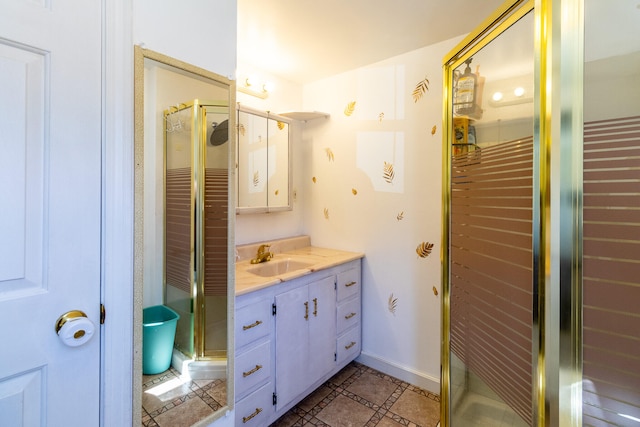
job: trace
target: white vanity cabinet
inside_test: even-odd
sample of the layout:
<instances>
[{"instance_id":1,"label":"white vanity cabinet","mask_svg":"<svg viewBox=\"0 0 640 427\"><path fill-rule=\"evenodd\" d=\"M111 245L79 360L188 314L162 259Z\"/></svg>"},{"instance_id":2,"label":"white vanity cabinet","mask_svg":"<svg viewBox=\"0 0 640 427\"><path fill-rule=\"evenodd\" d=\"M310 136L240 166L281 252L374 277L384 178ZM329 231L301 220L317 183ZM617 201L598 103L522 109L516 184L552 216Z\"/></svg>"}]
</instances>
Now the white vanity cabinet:
<instances>
[{"instance_id":1,"label":"white vanity cabinet","mask_svg":"<svg viewBox=\"0 0 640 427\"><path fill-rule=\"evenodd\" d=\"M273 422L359 355L361 348L361 260L357 259L293 279L240 295L236 297L236 358L235 362L236 422L237 426L267 425Z\"/></svg>"},{"instance_id":2,"label":"white vanity cabinet","mask_svg":"<svg viewBox=\"0 0 640 427\"><path fill-rule=\"evenodd\" d=\"M336 275L331 275L285 292L275 295L276 313L276 338L275 345L277 408L284 406L335 367L336 325L335 311L336 307Z\"/></svg>"}]
</instances>

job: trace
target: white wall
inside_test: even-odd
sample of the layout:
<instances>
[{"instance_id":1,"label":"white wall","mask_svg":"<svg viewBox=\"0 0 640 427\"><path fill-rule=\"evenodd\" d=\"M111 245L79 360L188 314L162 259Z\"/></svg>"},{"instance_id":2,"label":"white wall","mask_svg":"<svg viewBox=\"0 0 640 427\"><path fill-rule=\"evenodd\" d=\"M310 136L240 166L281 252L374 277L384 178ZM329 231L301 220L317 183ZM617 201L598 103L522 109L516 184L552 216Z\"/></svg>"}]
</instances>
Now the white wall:
<instances>
[{"instance_id":1,"label":"white wall","mask_svg":"<svg viewBox=\"0 0 640 427\"><path fill-rule=\"evenodd\" d=\"M140 44L144 47L230 78L235 80L237 35L237 0L192 0L184 1L162 0L135 0L133 4L134 23L133 34L134 44Z\"/></svg>"},{"instance_id":2,"label":"white wall","mask_svg":"<svg viewBox=\"0 0 640 427\"><path fill-rule=\"evenodd\" d=\"M331 113L328 123L318 123L313 130L305 133L305 158L308 163L303 178L305 231L311 236L313 245L365 252L363 270L363 362L434 391L439 392L440 358L440 276L442 123L442 58L459 42L457 38L307 85L304 89L304 107ZM412 96L413 89L426 77L430 82L428 92L416 103ZM425 258L419 257L415 249L423 242L434 243L431 255ZM384 179L384 162L393 164L394 179L389 183ZM345 115L345 107L355 100L355 109L351 116ZM390 310L389 299L397 299L395 313Z\"/></svg>"}]
</instances>

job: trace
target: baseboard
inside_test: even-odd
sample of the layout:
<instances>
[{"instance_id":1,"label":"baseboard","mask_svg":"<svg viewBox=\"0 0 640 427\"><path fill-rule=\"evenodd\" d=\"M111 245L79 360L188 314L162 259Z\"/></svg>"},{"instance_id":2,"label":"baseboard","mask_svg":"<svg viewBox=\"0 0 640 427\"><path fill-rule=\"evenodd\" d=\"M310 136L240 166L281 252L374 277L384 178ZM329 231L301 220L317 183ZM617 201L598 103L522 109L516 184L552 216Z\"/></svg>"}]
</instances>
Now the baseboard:
<instances>
[{"instance_id":1,"label":"baseboard","mask_svg":"<svg viewBox=\"0 0 640 427\"><path fill-rule=\"evenodd\" d=\"M440 379L436 378L384 359L378 356L372 355L363 351L355 361L394 377L435 394L440 394Z\"/></svg>"}]
</instances>

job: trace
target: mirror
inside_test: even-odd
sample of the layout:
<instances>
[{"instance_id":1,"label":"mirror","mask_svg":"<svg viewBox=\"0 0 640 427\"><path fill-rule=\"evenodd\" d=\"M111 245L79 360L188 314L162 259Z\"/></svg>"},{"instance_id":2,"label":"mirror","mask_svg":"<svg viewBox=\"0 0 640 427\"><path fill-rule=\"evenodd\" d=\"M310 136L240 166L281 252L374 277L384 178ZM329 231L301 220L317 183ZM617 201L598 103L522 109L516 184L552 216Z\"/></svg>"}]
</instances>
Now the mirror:
<instances>
[{"instance_id":1,"label":"mirror","mask_svg":"<svg viewBox=\"0 0 640 427\"><path fill-rule=\"evenodd\" d=\"M134 411L139 411L142 423L172 424L171 420L178 419L191 425L215 420L233 407L233 356L234 253L235 241L233 231L235 215L235 133L228 130L235 127L235 83L219 75L152 51L136 46L135 51L135 278L135 372L140 373L134 380ZM168 309L172 319L152 319L149 313L157 306ZM177 398L183 401L180 405L172 404ZM166 365L157 361L166 356Z\"/></svg>"},{"instance_id":2,"label":"mirror","mask_svg":"<svg viewBox=\"0 0 640 427\"><path fill-rule=\"evenodd\" d=\"M291 167L291 150L289 129L290 119L267 112L257 110L238 104L237 148L238 152L237 175L238 179L237 190L237 213L252 213L292 210L290 177Z\"/></svg>"}]
</instances>

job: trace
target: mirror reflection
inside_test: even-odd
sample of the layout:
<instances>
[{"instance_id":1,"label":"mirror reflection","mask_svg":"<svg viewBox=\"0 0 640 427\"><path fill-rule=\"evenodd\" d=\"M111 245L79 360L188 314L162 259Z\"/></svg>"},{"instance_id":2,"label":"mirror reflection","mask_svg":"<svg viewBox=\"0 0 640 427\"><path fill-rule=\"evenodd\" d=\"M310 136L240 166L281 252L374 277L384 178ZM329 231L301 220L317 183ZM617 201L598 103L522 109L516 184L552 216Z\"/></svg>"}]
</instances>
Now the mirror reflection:
<instances>
[{"instance_id":1,"label":"mirror reflection","mask_svg":"<svg viewBox=\"0 0 640 427\"><path fill-rule=\"evenodd\" d=\"M137 84L143 83L142 112L143 139L136 138L137 151L143 151L143 183L136 193L142 212L136 219L136 226L143 231L136 259L143 274L135 284L142 287L142 342L138 343L142 356L141 404L143 418L161 419L171 405L171 417L180 416L182 426L186 419L193 423L216 418L233 404L227 400L233 377L227 355L234 353L230 345L230 318L233 306L232 251L230 215L234 215L233 178L232 168L235 142L229 130L235 123L234 92L233 83L222 77L157 53L136 47L136 66ZM172 407L175 399L184 400L184 414Z\"/></svg>"},{"instance_id":2,"label":"mirror reflection","mask_svg":"<svg viewBox=\"0 0 640 427\"><path fill-rule=\"evenodd\" d=\"M238 152L237 156L238 182L237 189L238 213L271 212L291 209L290 174L290 136L289 131L290 119L268 112L260 111L238 104L237 148Z\"/></svg>"},{"instance_id":3,"label":"mirror reflection","mask_svg":"<svg viewBox=\"0 0 640 427\"><path fill-rule=\"evenodd\" d=\"M533 276L532 235L533 231L534 109L533 99L534 79L534 12L523 10L506 20L503 27L489 35L452 70L449 109L452 123L450 185L450 335L450 403L451 425L476 426L481 419L494 426L508 419L506 425L519 427L533 425L532 341L533 337Z\"/></svg>"}]
</instances>

